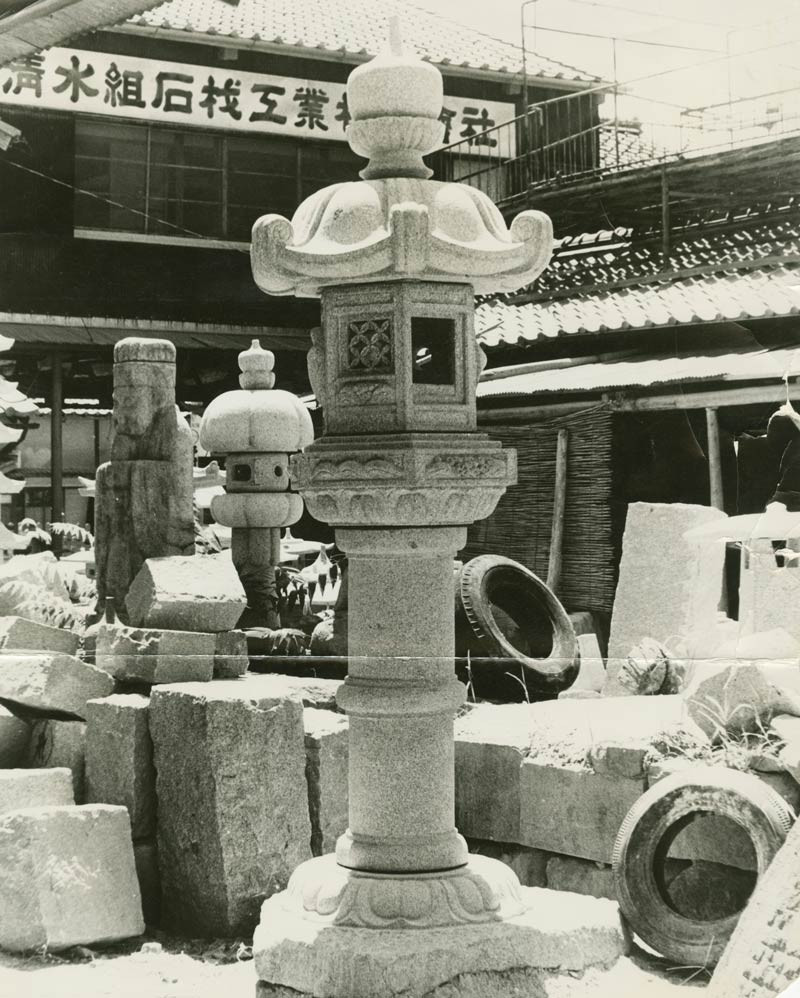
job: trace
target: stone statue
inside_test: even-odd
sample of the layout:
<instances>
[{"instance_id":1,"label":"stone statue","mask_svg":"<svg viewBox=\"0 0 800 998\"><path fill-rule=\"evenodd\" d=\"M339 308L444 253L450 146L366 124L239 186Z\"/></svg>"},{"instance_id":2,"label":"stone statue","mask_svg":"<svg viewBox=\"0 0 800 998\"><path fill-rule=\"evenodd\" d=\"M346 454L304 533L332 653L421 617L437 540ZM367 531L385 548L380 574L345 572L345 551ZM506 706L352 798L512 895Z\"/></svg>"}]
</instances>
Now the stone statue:
<instances>
[{"instance_id":1,"label":"stone statue","mask_svg":"<svg viewBox=\"0 0 800 998\"><path fill-rule=\"evenodd\" d=\"M107 597L113 597L118 612L124 618L126 592L146 558L173 555L186 555L194 553L193 496L193 442L190 428L180 416L175 403L175 347L167 340L128 338L117 343L114 350L113 433L111 460L97 469L95 520L98 603L101 607Z\"/></svg>"}]
</instances>

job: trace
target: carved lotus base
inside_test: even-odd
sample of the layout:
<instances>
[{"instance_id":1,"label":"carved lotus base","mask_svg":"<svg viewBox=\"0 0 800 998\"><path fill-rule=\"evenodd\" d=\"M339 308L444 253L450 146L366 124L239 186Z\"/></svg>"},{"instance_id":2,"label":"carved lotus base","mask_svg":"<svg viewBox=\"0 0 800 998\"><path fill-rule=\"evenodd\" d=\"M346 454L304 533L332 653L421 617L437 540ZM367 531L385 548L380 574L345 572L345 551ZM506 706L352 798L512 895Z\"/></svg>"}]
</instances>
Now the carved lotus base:
<instances>
[{"instance_id":1,"label":"carved lotus base","mask_svg":"<svg viewBox=\"0 0 800 998\"><path fill-rule=\"evenodd\" d=\"M281 896L284 910L309 918L338 925L363 928L412 928L425 929L447 925L468 924L491 921L520 914L524 910L518 878L504 863L475 855L468 865L450 871L414 874L379 874L350 870L338 865L332 854L303 863L293 874L286 891Z\"/></svg>"},{"instance_id":2,"label":"carved lotus base","mask_svg":"<svg viewBox=\"0 0 800 998\"><path fill-rule=\"evenodd\" d=\"M292 459L292 485L301 493L309 511L317 519L335 526L404 526L465 525L489 516L507 487L516 481L516 454L485 435L476 433L398 434L380 437L355 436L323 438Z\"/></svg>"},{"instance_id":3,"label":"carved lotus base","mask_svg":"<svg viewBox=\"0 0 800 998\"><path fill-rule=\"evenodd\" d=\"M389 998L394 995L443 998L465 986L465 993L497 998L524 993L541 994L544 977L552 977L554 968L567 975L613 964L627 949L628 941L615 903L558 892L520 887L515 875L503 863L472 855L469 866L449 873L397 876L368 875L337 868L331 855L304 863L293 875L288 890L265 901L253 946L259 998L311 995L332 998Z\"/></svg>"}]
</instances>

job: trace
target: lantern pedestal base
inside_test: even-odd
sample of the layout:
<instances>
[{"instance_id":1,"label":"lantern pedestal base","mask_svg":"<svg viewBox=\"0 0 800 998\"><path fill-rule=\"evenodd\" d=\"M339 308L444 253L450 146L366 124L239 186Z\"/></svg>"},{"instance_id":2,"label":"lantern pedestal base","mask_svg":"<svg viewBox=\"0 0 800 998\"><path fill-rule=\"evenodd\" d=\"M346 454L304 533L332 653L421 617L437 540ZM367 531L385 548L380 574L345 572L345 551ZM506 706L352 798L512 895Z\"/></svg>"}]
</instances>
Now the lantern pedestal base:
<instances>
[{"instance_id":1,"label":"lantern pedestal base","mask_svg":"<svg viewBox=\"0 0 800 998\"><path fill-rule=\"evenodd\" d=\"M407 875L366 874L339 868L331 855L303 863L294 874L286 891L265 901L253 946L258 981L257 998L294 998L301 995L322 998L450 998L457 978L458 994L497 998L523 993L544 993L541 985L556 974L579 973L592 966L609 966L627 951L628 941L615 903L537 888L522 888L511 871L501 863L474 855L467 867L442 873Z\"/></svg>"}]
</instances>

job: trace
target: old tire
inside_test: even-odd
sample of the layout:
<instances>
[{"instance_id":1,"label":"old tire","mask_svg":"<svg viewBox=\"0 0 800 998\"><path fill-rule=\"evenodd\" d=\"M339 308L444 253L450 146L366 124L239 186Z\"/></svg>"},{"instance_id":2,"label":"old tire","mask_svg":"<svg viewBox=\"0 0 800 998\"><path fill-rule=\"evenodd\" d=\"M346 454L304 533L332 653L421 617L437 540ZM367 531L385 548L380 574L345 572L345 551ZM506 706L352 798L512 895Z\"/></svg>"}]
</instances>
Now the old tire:
<instances>
[{"instance_id":1,"label":"old tire","mask_svg":"<svg viewBox=\"0 0 800 998\"><path fill-rule=\"evenodd\" d=\"M631 929L660 954L687 967L710 967L717 963L741 915L741 911L710 921L687 917L671 905L665 877L665 863L672 843L682 829L699 813L708 813L728 818L741 827L749 838L755 854L757 879L761 877L783 842L793 822L792 813L785 800L755 776L721 767L699 766L661 780L644 794L631 809L620 828L613 851L612 863L618 903Z\"/></svg>"},{"instance_id":2,"label":"old tire","mask_svg":"<svg viewBox=\"0 0 800 998\"><path fill-rule=\"evenodd\" d=\"M555 694L571 685L577 675L580 659L579 648L573 625L563 606L547 585L525 566L508 558L495 555L481 555L464 564L456 583L456 636L457 654L462 658L469 655L471 679L475 695L492 699L524 700L528 694Z\"/></svg>"}]
</instances>

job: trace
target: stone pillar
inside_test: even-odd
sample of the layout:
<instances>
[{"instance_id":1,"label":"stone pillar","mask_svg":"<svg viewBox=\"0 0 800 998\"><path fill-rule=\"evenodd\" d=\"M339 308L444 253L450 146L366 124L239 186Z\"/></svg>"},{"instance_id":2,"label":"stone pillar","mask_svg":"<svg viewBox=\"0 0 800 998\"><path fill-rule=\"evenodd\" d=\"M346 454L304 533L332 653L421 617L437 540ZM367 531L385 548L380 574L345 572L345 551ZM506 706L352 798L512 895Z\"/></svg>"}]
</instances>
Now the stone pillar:
<instances>
[{"instance_id":1,"label":"stone pillar","mask_svg":"<svg viewBox=\"0 0 800 998\"><path fill-rule=\"evenodd\" d=\"M550 919L502 862L468 854L454 823L454 715L466 692L454 675L454 555L465 544L467 524L489 515L516 474L515 454L476 430L475 387L485 360L474 339L474 293L515 289L535 279L549 258L553 233L546 215L523 211L508 229L491 200L468 186L433 182L421 158L442 142L442 80L434 66L403 56L396 43L393 52L355 69L348 80L350 146L369 160L360 183L340 184L317 192L299 207L292 221L267 215L254 225L251 255L255 281L266 293L322 296L322 327L313 331L308 374L324 415L325 435L291 459L290 474L311 515L334 526L338 545L348 554L349 675L336 697L349 717L349 827L332 854L300 864L285 892L266 901L253 945L260 995L324 994L334 998L381 998L397 994L432 995L438 986L474 972L483 975L465 990L494 995L485 972L523 969L513 986L539 992L527 969L560 966L572 970L615 959L623 943L618 919L603 908L576 920Z\"/></svg>"},{"instance_id":2,"label":"stone pillar","mask_svg":"<svg viewBox=\"0 0 800 998\"><path fill-rule=\"evenodd\" d=\"M337 699L350 718L350 828L337 844L337 860L344 867L383 872L435 871L461 867L467 862L466 845L454 826L454 774L453 715L464 698L463 686L454 678L453 558L466 541L465 529L448 527L423 529L338 529L337 544L349 557L350 589L349 676Z\"/></svg>"},{"instance_id":3,"label":"stone pillar","mask_svg":"<svg viewBox=\"0 0 800 998\"><path fill-rule=\"evenodd\" d=\"M97 469L95 523L98 605L102 607L106 597L113 597L117 611L124 619L127 590L146 558L194 553L193 488L193 444L190 428L180 416L175 401L175 347L169 341L129 338L119 341L114 347L113 431L111 459Z\"/></svg>"}]
</instances>

